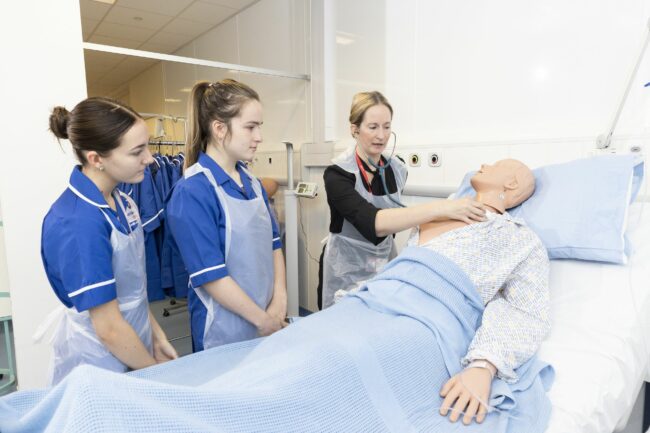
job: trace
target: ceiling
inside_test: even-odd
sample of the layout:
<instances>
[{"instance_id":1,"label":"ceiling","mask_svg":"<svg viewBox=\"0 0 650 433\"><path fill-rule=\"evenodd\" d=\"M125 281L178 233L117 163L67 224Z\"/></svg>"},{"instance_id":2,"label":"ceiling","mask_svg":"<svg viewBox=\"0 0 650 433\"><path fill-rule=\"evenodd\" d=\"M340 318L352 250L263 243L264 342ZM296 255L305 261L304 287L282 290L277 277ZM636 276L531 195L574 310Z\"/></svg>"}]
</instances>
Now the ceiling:
<instances>
[{"instance_id":1,"label":"ceiling","mask_svg":"<svg viewBox=\"0 0 650 433\"><path fill-rule=\"evenodd\" d=\"M258 0L117 0L110 4L111 0L80 0L83 40L87 42L170 54L249 6ZM85 50L86 75L89 95L116 95L125 89L130 80L158 61L156 60Z\"/></svg>"}]
</instances>

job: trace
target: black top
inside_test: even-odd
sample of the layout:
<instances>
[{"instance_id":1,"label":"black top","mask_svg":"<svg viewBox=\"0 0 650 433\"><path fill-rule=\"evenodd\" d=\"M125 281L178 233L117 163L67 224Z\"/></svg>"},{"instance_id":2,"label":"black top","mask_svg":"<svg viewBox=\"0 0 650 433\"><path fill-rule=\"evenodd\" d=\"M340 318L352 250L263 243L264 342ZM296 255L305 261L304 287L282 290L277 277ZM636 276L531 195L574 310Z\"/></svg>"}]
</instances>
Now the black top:
<instances>
[{"instance_id":1,"label":"black top","mask_svg":"<svg viewBox=\"0 0 650 433\"><path fill-rule=\"evenodd\" d=\"M375 218L379 209L362 197L355 189L356 176L346 171L335 164L327 167L324 173L324 182L331 215L330 233L341 233L343 220L347 219L368 241L376 245L382 242L386 237L377 237L375 229ZM381 180L376 170L362 160L362 164L365 170L374 174L370 187L373 195L380 196L385 195ZM387 165L385 171L386 184L390 194L397 192L397 185L392 167ZM368 189L368 184L362 176L363 187ZM386 160L382 155L382 159L385 164Z\"/></svg>"}]
</instances>

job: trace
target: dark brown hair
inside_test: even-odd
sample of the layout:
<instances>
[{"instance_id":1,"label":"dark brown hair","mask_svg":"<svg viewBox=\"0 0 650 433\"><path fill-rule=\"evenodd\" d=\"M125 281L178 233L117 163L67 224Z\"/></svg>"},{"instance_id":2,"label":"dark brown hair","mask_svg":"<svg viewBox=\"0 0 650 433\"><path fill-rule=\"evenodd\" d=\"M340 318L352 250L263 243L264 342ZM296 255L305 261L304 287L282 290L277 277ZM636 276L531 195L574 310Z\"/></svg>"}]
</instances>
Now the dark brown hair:
<instances>
[{"instance_id":1,"label":"dark brown hair","mask_svg":"<svg viewBox=\"0 0 650 433\"><path fill-rule=\"evenodd\" d=\"M126 105L112 99L101 97L91 97L82 101L70 112L64 107L60 106L54 107L49 119L49 128L58 139L68 139L72 145L78 159L83 165L87 162L85 152L94 151L103 156L108 155L111 151L119 146L122 136L142 117L131 108Z\"/></svg>"},{"instance_id":2,"label":"dark brown hair","mask_svg":"<svg viewBox=\"0 0 650 433\"><path fill-rule=\"evenodd\" d=\"M217 120L227 125L227 138L231 133L231 120L239 115L244 105L251 100L259 101L259 96L255 90L244 84L232 79L226 79L213 83L205 81L197 83L193 88L188 103L188 117L189 121L186 148L185 166L186 168L196 163L200 152L205 152L211 136L211 122Z\"/></svg>"}]
</instances>

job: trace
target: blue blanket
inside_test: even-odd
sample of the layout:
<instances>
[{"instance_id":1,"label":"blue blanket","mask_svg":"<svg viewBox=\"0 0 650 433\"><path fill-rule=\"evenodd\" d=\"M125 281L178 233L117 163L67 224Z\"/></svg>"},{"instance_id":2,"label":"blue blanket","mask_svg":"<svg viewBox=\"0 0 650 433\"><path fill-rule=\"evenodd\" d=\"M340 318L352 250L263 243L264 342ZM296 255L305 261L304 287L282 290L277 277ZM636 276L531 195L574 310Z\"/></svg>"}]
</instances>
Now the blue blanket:
<instances>
[{"instance_id":1,"label":"blue blanket","mask_svg":"<svg viewBox=\"0 0 650 433\"><path fill-rule=\"evenodd\" d=\"M408 248L357 294L322 312L310 316L267 338L219 347L147 369L123 375L87 366L79 367L53 389L18 392L0 399L0 431L105 432L169 431L184 432L488 432L544 432L550 413L550 404L545 394L552 381L552 369L533 358L518 370L521 379L513 386L495 379L490 402L505 412L491 412L483 424L466 427L459 423L453 424L438 414L440 387L461 368L459 362L480 322L483 306L471 282L455 265L443 257L419 248Z\"/></svg>"}]
</instances>

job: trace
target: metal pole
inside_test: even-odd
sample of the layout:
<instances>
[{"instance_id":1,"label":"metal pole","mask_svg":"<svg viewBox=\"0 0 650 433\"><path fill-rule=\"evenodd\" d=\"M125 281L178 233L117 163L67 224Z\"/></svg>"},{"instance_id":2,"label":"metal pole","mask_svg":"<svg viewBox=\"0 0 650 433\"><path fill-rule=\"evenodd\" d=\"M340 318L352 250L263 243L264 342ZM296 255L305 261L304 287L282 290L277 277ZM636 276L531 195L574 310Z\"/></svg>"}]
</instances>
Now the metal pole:
<instances>
[{"instance_id":1,"label":"metal pole","mask_svg":"<svg viewBox=\"0 0 650 433\"><path fill-rule=\"evenodd\" d=\"M644 56L647 47L650 40L650 18L647 23L648 33L634 69L629 78L626 89L613 120L608 134L602 134L597 137L597 148L601 149L608 148L611 144L611 139L623 108L627 98L633 82Z\"/></svg>"},{"instance_id":2,"label":"metal pole","mask_svg":"<svg viewBox=\"0 0 650 433\"><path fill-rule=\"evenodd\" d=\"M287 316L298 316L299 312L299 282L298 259L298 211L297 202L298 198L295 194L294 188L293 165L293 144L287 141L284 142L287 152L287 187L284 192L285 202L285 229L286 271L287 297Z\"/></svg>"}]
</instances>

